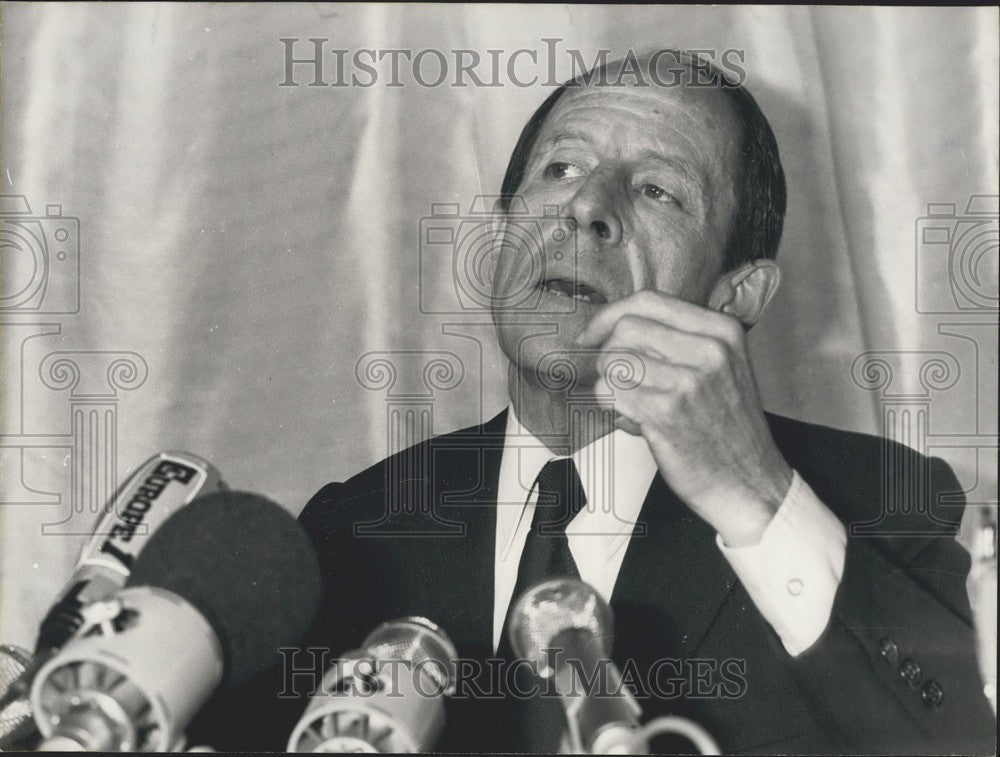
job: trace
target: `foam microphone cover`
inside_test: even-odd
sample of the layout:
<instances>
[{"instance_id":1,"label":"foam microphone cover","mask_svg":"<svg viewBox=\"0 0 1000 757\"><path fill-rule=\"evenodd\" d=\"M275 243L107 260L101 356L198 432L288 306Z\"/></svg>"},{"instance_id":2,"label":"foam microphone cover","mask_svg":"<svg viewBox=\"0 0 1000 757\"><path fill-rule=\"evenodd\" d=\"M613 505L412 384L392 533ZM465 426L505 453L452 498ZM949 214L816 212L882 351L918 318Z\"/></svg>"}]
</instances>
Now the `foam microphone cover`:
<instances>
[{"instance_id":1,"label":"foam microphone cover","mask_svg":"<svg viewBox=\"0 0 1000 757\"><path fill-rule=\"evenodd\" d=\"M170 517L150 538L135 563L126 585L159 587L180 596L198 610L211 625L223 649L223 687L238 686L280 661L279 648L297 645L312 623L319 602L321 581L317 558L310 540L292 516L280 506L260 496L236 491L222 491L197 499Z\"/></svg>"}]
</instances>

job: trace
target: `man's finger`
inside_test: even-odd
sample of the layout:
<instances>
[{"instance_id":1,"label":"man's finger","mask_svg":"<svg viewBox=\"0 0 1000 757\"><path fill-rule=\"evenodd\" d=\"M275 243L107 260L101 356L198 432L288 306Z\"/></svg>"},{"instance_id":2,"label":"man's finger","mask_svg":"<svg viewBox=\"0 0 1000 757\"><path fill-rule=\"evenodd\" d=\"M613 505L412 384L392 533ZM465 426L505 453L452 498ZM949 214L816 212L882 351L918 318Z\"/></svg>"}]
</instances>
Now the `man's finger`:
<instances>
[{"instance_id":1,"label":"man's finger","mask_svg":"<svg viewBox=\"0 0 1000 757\"><path fill-rule=\"evenodd\" d=\"M602 343L610 334L616 322L627 314L635 315L659 322L682 331L713 336L732 344L743 335L742 327L736 318L661 292L650 290L642 290L601 308L576 339L580 345L590 346Z\"/></svg>"},{"instance_id":2,"label":"man's finger","mask_svg":"<svg viewBox=\"0 0 1000 757\"><path fill-rule=\"evenodd\" d=\"M606 339L601 344L602 352L614 355L623 352L635 352L641 360L646 355L677 365L708 368L716 367L727 358L727 345L718 338L681 330L657 321L630 313L623 316L614 323Z\"/></svg>"},{"instance_id":3,"label":"man's finger","mask_svg":"<svg viewBox=\"0 0 1000 757\"><path fill-rule=\"evenodd\" d=\"M652 423L655 427L671 420L675 414L676 404L682 397L683 393L681 387L685 385L689 386L696 380L692 374L691 369L673 366L655 378L653 382L661 386L645 385L622 387L611 377L601 377L595 384L598 404L614 410L640 427Z\"/></svg>"}]
</instances>

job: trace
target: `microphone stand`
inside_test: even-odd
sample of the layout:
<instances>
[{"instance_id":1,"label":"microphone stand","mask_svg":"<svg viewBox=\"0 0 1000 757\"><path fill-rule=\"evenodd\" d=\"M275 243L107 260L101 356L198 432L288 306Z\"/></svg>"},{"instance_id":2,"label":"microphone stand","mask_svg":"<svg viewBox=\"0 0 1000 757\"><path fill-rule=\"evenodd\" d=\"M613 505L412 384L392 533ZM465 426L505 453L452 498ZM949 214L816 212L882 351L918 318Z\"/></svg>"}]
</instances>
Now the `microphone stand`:
<instances>
[{"instance_id":1,"label":"microphone stand","mask_svg":"<svg viewBox=\"0 0 1000 757\"><path fill-rule=\"evenodd\" d=\"M564 707L567 723L560 749L560 754L650 754L650 741L659 736L670 733L686 737L702 755L720 755L721 751L717 743L705 728L690 719L678 716L661 716L642 726L635 726L642 713L641 707L622 682L621 675L613 665L606 666L608 691L616 692L614 696L607 695L596 698L587 696L578 670L572 665L563 665L555 673L557 690L562 693L560 699Z\"/></svg>"}]
</instances>

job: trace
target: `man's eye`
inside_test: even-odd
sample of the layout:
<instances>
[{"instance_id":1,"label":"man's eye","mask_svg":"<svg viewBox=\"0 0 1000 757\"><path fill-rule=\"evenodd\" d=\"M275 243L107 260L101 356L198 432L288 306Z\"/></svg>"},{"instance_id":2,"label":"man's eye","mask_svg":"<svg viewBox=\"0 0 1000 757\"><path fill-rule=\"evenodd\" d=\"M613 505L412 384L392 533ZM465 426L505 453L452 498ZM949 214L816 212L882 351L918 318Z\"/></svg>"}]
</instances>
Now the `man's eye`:
<instances>
[{"instance_id":1,"label":"man's eye","mask_svg":"<svg viewBox=\"0 0 1000 757\"><path fill-rule=\"evenodd\" d=\"M657 185L649 184L645 184L639 189L643 194L651 199L661 202L679 204L679 201L671 194Z\"/></svg>"},{"instance_id":2,"label":"man's eye","mask_svg":"<svg viewBox=\"0 0 1000 757\"><path fill-rule=\"evenodd\" d=\"M544 173L546 177L555 179L574 178L582 176L582 170L576 165L568 162L556 161L548 165L545 169Z\"/></svg>"}]
</instances>

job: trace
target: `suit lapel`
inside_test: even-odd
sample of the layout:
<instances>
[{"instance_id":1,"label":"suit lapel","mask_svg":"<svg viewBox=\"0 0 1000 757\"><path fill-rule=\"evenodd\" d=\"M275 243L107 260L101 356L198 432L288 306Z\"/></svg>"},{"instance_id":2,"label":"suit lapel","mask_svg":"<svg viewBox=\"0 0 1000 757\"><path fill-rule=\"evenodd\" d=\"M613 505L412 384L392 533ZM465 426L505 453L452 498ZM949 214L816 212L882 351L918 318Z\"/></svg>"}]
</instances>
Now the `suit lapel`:
<instances>
[{"instance_id":1,"label":"suit lapel","mask_svg":"<svg viewBox=\"0 0 1000 757\"><path fill-rule=\"evenodd\" d=\"M496 502L500 462L503 449L506 415L505 411L482 426L436 438L432 444L432 500L436 505L436 517L461 526L461 533L439 536L419 548L431 552L422 556L434 565L428 574L442 579L443 585L432 587L425 596L426 602L438 604L436 614L462 656L485 657L492 651L496 510Z\"/></svg>"},{"instance_id":2,"label":"suit lapel","mask_svg":"<svg viewBox=\"0 0 1000 757\"><path fill-rule=\"evenodd\" d=\"M610 603L615 616L615 658L620 659L631 657L651 660L661 657L689 657L694 655L736 581L736 576L715 542L715 531L687 507L670 489L660 475L656 475L640 512L639 522L647 525L646 536L632 535Z\"/></svg>"},{"instance_id":3,"label":"suit lapel","mask_svg":"<svg viewBox=\"0 0 1000 757\"><path fill-rule=\"evenodd\" d=\"M638 521L647 525L645 536L633 533L610 601L615 618L615 657L694 656L737 578L715 543L715 531L683 504L658 474L647 492ZM446 630L463 656L488 657L492 652L497 487L507 418L505 410L482 426L435 438L431 445L432 495L436 516L462 528L462 533L413 540L412 547L421 551L421 560L441 582L423 592L423 603Z\"/></svg>"}]
</instances>

